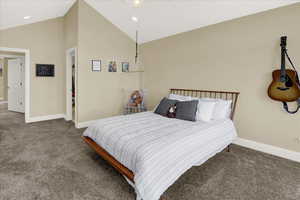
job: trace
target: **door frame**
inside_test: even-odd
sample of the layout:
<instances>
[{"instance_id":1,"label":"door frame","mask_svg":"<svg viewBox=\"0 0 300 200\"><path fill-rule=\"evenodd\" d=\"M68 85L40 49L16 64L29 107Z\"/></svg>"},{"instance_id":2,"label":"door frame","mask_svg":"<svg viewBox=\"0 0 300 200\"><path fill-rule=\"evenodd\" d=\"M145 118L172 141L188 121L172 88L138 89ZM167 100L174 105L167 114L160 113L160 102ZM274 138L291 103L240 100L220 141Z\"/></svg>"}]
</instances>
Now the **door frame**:
<instances>
[{"instance_id":1,"label":"door frame","mask_svg":"<svg viewBox=\"0 0 300 200\"><path fill-rule=\"evenodd\" d=\"M75 47L73 48L71 48L66 51L66 115L65 120L69 121L72 120L72 77L72 53L75 57L75 117L74 122L76 127L77 121L77 103L78 105L77 96L77 73L78 69L77 48Z\"/></svg>"},{"instance_id":2,"label":"door frame","mask_svg":"<svg viewBox=\"0 0 300 200\"><path fill-rule=\"evenodd\" d=\"M25 123L29 123L30 121L30 91L31 87L30 82L30 51L29 49L13 48L4 47L0 47L0 51L10 52L15 53L24 53L25 55L25 93Z\"/></svg>"}]
</instances>

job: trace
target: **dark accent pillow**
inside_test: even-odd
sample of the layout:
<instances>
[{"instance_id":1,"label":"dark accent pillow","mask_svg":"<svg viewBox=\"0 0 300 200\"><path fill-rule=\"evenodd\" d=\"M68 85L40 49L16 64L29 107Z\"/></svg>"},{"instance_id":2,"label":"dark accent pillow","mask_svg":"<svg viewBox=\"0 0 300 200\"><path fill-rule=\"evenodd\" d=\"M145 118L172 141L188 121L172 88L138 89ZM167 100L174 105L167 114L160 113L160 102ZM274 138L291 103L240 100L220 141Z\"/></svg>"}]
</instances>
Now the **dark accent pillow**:
<instances>
[{"instance_id":1,"label":"dark accent pillow","mask_svg":"<svg viewBox=\"0 0 300 200\"><path fill-rule=\"evenodd\" d=\"M194 100L192 101L187 101L177 102L176 105L176 118L179 119L191 121L196 121L196 115L198 103L198 100Z\"/></svg>"},{"instance_id":2,"label":"dark accent pillow","mask_svg":"<svg viewBox=\"0 0 300 200\"><path fill-rule=\"evenodd\" d=\"M154 112L154 113L159 114L165 116L166 116L169 110L173 105L174 107L177 102L177 100L172 100L167 98L163 98L160 102L160 103Z\"/></svg>"},{"instance_id":3,"label":"dark accent pillow","mask_svg":"<svg viewBox=\"0 0 300 200\"><path fill-rule=\"evenodd\" d=\"M172 106L171 106L168 111L167 116L169 118L176 118L176 105Z\"/></svg>"}]
</instances>

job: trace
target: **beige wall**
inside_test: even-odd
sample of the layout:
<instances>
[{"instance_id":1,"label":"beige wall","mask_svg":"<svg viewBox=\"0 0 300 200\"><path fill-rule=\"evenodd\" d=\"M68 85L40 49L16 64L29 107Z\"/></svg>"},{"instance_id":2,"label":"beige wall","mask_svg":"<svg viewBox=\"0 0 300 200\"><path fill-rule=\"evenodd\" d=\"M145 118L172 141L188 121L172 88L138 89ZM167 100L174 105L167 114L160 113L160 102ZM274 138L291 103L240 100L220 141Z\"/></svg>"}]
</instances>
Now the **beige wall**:
<instances>
[{"instance_id":1,"label":"beige wall","mask_svg":"<svg viewBox=\"0 0 300 200\"><path fill-rule=\"evenodd\" d=\"M79 3L79 19L78 24L79 28L78 37L78 107L78 121L82 122L120 114L121 114L123 105L123 93L122 89L135 88L139 88L139 73L121 73L121 62L129 60L132 65L135 53L135 42L113 25L96 11L84 2L81 0ZM90 61L92 59L102 59L102 72L92 72ZM113 60L117 61L118 66L118 70L116 73L108 72L108 61Z\"/></svg>"},{"instance_id":2,"label":"beige wall","mask_svg":"<svg viewBox=\"0 0 300 200\"><path fill-rule=\"evenodd\" d=\"M135 42L108 21L96 11L81 0L72 6L64 17L49 20L0 31L0 46L5 47L29 49L31 58L31 117L59 114L65 113L66 108L65 97L65 67L66 61L65 54L67 49L74 47L78 47L78 86L77 97L78 99L77 118L79 122L87 121L119 114L122 112L123 102L123 89L135 89L140 87L139 73L121 73L121 62L128 61L132 63L135 53ZM56 76L53 78L41 78L35 77L35 64L44 63L55 64ZM91 72L90 59L102 59L102 72ZM107 65L110 60L117 60L118 68L118 73L109 73Z\"/></svg>"},{"instance_id":3,"label":"beige wall","mask_svg":"<svg viewBox=\"0 0 300 200\"><path fill-rule=\"evenodd\" d=\"M21 26L0 31L1 36L0 39L0 46L3 47L18 48L29 49L31 58L31 107L30 116L32 117L50 115L65 113L65 75L64 30L64 22L63 18L57 18L37 23ZM35 64L55 64L55 77L35 77Z\"/></svg>"},{"instance_id":4,"label":"beige wall","mask_svg":"<svg viewBox=\"0 0 300 200\"><path fill-rule=\"evenodd\" d=\"M68 49L76 47L78 42L78 2L76 2L69 10L64 17L64 23L65 41L65 49Z\"/></svg>"},{"instance_id":5,"label":"beige wall","mask_svg":"<svg viewBox=\"0 0 300 200\"><path fill-rule=\"evenodd\" d=\"M148 43L142 45L142 60L146 71L145 76L145 86L149 91L149 102L152 107L167 93L169 88L188 88L218 90L240 91L241 94L237 109L235 122L238 130L239 137L300 152L300 143L296 140L300 135L300 114L290 115L283 111L281 103L270 100L267 95L267 89L271 79L271 71L280 67L280 55L279 38L283 35L288 35L288 47L290 55L294 58L296 63L300 63L300 28L299 24L300 14L300 3L294 5L218 24Z\"/></svg>"}]
</instances>

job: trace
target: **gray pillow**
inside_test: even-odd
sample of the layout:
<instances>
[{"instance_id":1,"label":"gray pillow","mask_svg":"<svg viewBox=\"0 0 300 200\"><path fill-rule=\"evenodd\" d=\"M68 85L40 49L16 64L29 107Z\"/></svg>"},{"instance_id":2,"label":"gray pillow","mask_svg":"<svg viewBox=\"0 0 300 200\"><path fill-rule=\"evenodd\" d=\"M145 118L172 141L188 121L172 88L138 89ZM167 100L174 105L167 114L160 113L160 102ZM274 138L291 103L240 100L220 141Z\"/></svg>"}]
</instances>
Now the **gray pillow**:
<instances>
[{"instance_id":1,"label":"gray pillow","mask_svg":"<svg viewBox=\"0 0 300 200\"><path fill-rule=\"evenodd\" d=\"M172 100L167 98L163 98L158 106L154 112L154 113L159 114L165 116L166 116L170 108L171 107L175 105L178 101L176 100Z\"/></svg>"},{"instance_id":2,"label":"gray pillow","mask_svg":"<svg viewBox=\"0 0 300 200\"><path fill-rule=\"evenodd\" d=\"M192 101L187 101L177 102L176 105L176 118L179 119L191 121L196 121L196 115L198 103L198 100L194 100Z\"/></svg>"}]
</instances>

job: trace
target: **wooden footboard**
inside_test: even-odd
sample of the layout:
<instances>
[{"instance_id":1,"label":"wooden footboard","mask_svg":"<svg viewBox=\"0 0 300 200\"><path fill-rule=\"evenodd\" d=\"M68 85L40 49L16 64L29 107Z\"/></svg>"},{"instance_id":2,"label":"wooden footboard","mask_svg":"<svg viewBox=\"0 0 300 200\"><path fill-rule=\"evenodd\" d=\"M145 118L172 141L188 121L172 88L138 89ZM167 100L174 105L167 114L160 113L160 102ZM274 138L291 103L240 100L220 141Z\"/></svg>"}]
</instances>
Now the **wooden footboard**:
<instances>
[{"instance_id":1,"label":"wooden footboard","mask_svg":"<svg viewBox=\"0 0 300 200\"><path fill-rule=\"evenodd\" d=\"M101 147L92 140L91 138L83 136L83 140L93 149L105 160L112 166L120 173L125 176L133 183L134 183L134 175L132 171L127 168L118 161Z\"/></svg>"}]
</instances>

